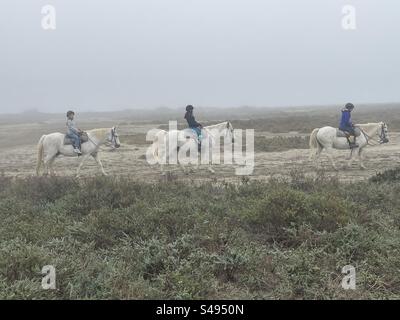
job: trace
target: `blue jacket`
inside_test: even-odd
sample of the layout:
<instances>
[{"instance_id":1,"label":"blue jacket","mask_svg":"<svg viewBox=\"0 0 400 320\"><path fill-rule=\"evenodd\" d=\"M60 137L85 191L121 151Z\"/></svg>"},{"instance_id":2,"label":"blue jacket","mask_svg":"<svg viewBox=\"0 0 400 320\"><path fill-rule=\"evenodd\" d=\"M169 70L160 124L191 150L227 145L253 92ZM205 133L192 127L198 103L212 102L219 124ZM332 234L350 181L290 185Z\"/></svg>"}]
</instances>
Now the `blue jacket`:
<instances>
[{"instance_id":1,"label":"blue jacket","mask_svg":"<svg viewBox=\"0 0 400 320\"><path fill-rule=\"evenodd\" d=\"M351 112L349 110L345 109L342 110L342 115L340 123L340 128L352 127L353 125L351 117Z\"/></svg>"}]
</instances>

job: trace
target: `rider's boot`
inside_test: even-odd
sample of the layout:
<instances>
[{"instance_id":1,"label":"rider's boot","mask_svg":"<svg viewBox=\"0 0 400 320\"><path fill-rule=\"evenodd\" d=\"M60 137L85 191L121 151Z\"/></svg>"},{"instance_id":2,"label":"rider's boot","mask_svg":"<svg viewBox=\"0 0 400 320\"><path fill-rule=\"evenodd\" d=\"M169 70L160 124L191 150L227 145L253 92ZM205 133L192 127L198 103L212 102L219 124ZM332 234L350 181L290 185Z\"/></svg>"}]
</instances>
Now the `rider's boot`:
<instances>
[{"instance_id":1,"label":"rider's boot","mask_svg":"<svg viewBox=\"0 0 400 320\"><path fill-rule=\"evenodd\" d=\"M349 137L348 139L348 143L349 142L350 149L353 149L359 147L359 146L356 142L356 138L354 135L354 139L352 142Z\"/></svg>"}]
</instances>

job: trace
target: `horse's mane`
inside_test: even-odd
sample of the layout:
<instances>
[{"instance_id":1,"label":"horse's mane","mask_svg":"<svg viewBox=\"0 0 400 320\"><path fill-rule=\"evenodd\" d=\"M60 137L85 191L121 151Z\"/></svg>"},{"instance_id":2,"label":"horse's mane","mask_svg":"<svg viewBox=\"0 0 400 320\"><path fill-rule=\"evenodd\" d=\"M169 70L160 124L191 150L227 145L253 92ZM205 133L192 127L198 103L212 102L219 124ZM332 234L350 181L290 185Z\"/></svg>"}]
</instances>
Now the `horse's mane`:
<instances>
[{"instance_id":1,"label":"horse's mane","mask_svg":"<svg viewBox=\"0 0 400 320\"><path fill-rule=\"evenodd\" d=\"M216 124L208 126L205 127L208 129L212 129L210 128L221 126L221 125L229 123L229 121L226 121Z\"/></svg>"},{"instance_id":2,"label":"horse's mane","mask_svg":"<svg viewBox=\"0 0 400 320\"><path fill-rule=\"evenodd\" d=\"M107 134L111 129L112 128L99 128L97 129L87 130L86 132L89 134L93 134L95 136L99 138L101 138Z\"/></svg>"},{"instance_id":3,"label":"horse's mane","mask_svg":"<svg viewBox=\"0 0 400 320\"><path fill-rule=\"evenodd\" d=\"M370 128L378 126L380 126L382 122L377 122L379 123L372 123L360 124L356 124L356 126L359 126L363 128Z\"/></svg>"},{"instance_id":4,"label":"horse's mane","mask_svg":"<svg viewBox=\"0 0 400 320\"><path fill-rule=\"evenodd\" d=\"M380 123L371 123L361 124L357 124L355 125L361 128L361 129L369 134L371 134L378 128L382 125L382 122L378 122Z\"/></svg>"}]
</instances>

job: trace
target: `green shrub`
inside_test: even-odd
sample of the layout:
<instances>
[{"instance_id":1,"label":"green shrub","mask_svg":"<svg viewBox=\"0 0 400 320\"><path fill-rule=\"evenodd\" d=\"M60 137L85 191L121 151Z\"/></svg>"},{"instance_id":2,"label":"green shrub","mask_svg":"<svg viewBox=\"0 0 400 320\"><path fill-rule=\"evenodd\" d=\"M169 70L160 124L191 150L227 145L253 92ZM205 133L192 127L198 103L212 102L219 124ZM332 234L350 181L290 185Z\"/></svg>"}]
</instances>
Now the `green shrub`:
<instances>
[{"instance_id":1,"label":"green shrub","mask_svg":"<svg viewBox=\"0 0 400 320\"><path fill-rule=\"evenodd\" d=\"M267 182L244 180L240 183L141 183L125 178L98 177L81 180L58 178L0 179L0 298L9 299L270 299L316 299L399 298L400 284L398 280L400 240L400 201L397 196L400 188L396 181L383 174L377 180L346 184L324 177L323 172L312 178L294 170L289 179L272 179ZM342 266L350 264L357 268L357 291L351 292L342 290L340 286ZM41 268L45 265L55 265L57 290L41 290Z\"/></svg>"}]
</instances>

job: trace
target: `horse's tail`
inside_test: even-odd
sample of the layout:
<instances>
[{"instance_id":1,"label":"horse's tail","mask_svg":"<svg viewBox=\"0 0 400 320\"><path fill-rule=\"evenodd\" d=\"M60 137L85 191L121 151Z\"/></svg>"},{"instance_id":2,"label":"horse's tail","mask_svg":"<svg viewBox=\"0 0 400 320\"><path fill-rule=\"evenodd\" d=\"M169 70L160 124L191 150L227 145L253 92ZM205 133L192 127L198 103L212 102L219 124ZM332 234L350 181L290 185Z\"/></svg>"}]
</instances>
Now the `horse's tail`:
<instances>
[{"instance_id":1,"label":"horse's tail","mask_svg":"<svg viewBox=\"0 0 400 320\"><path fill-rule=\"evenodd\" d=\"M43 162L44 150L43 141L46 136L47 135L43 135L40 139L38 143L38 154L36 170L36 174L39 175L39 171Z\"/></svg>"},{"instance_id":2,"label":"horse's tail","mask_svg":"<svg viewBox=\"0 0 400 320\"><path fill-rule=\"evenodd\" d=\"M165 132L164 130L160 130L157 134L156 133L151 141L152 142L151 149L151 155L152 155L154 160L158 162L159 162L159 155L160 157L159 151L161 138L161 134L165 134Z\"/></svg>"},{"instance_id":3,"label":"horse's tail","mask_svg":"<svg viewBox=\"0 0 400 320\"><path fill-rule=\"evenodd\" d=\"M323 147L319 141L318 140L317 135L319 131L319 128L317 128L313 130L310 136L309 147L310 145L310 160L311 160L321 151Z\"/></svg>"}]
</instances>

